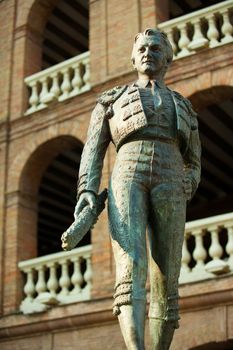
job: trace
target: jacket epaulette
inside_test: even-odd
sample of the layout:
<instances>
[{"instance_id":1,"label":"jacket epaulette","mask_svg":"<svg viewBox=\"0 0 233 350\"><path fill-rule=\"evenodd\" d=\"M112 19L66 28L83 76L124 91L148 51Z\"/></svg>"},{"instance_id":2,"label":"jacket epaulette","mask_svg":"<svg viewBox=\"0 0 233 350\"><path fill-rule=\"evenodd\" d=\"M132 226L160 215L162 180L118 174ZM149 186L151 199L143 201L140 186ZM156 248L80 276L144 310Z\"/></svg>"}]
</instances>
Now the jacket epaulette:
<instances>
[{"instance_id":1,"label":"jacket epaulette","mask_svg":"<svg viewBox=\"0 0 233 350\"><path fill-rule=\"evenodd\" d=\"M123 85L125 86L117 86L113 88L102 93L102 95L97 99L97 103L98 102L106 106L107 107L114 103L123 93L126 90L127 86L128 85Z\"/></svg>"}]
</instances>

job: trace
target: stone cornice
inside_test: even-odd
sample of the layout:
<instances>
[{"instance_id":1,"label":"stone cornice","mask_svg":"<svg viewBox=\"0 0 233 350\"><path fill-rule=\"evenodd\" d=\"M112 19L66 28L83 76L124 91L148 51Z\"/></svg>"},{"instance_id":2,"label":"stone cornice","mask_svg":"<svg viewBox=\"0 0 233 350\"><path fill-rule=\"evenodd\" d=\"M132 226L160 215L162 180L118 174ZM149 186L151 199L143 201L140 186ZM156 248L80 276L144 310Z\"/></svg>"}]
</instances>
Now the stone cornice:
<instances>
[{"instance_id":1,"label":"stone cornice","mask_svg":"<svg viewBox=\"0 0 233 350\"><path fill-rule=\"evenodd\" d=\"M63 306L57 307L43 314L35 314L30 316L26 316L21 314L5 316L0 320L0 336L1 340L10 338L19 337L48 332L75 328L76 329L96 324L113 323L117 323L117 319L112 314L111 304L113 299L109 297L101 300L96 300ZM233 289L222 291L184 297L180 299L180 304L181 314L187 312L215 307L233 305Z\"/></svg>"}]
</instances>

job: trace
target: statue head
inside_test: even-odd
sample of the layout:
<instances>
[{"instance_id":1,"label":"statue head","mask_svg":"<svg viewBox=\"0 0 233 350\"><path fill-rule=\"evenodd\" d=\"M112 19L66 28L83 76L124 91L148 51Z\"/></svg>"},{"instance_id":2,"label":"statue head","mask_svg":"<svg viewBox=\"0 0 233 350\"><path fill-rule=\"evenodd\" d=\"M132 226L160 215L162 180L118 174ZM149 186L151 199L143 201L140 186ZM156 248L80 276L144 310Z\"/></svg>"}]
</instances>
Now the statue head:
<instances>
[{"instance_id":1,"label":"statue head","mask_svg":"<svg viewBox=\"0 0 233 350\"><path fill-rule=\"evenodd\" d=\"M162 79L166 72L168 67L172 61L173 57L173 52L172 47L165 33L157 29L148 28L143 33L139 33L135 36L131 59L134 67L138 72L139 77L146 77L150 79Z\"/></svg>"}]
</instances>

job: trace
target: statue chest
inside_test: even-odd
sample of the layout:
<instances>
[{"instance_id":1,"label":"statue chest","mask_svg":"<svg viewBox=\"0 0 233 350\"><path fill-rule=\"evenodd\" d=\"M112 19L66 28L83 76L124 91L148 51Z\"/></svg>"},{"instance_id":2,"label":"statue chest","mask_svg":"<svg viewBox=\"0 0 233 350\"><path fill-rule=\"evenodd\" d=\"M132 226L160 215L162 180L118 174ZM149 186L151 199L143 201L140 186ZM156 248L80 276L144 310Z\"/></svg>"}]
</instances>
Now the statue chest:
<instances>
[{"instance_id":1,"label":"statue chest","mask_svg":"<svg viewBox=\"0 0 233 350\"><path fill-rule=\"evenodd\" d=\"M144 112L146 116L149 128L155 128L159 133L159 129L166 131L171 134L175 130L176 126L176 121L175 108L172 96L170 92L166 89L158 89L152 90L149 88L139 88L139 92Z\"/></svg>"},{"instance_id":2,"label":"statue chest","mask_svg":"<svg viewBox=\"0 0 233 350\"><path fill-rule=\"evenodd\" d=\"M149 133L151 137L155 136L174 137L176 126L176 120L174 103L170 92L166 89L160 89L159 94L153 94L150 88L139 88L131 85L127 90L113 105L113 115L109 121L110 129L114 143L118 143L118 141L135 132L140 130L140 133Z\"/></svg>"}]
</instances>

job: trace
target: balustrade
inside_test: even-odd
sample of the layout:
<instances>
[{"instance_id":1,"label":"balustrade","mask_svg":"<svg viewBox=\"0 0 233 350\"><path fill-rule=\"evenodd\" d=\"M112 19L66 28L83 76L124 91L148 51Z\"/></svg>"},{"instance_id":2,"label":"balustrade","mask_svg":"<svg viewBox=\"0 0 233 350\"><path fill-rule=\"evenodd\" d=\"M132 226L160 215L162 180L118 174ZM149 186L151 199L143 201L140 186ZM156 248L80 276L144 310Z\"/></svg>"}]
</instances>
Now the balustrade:
<instances>
[{"instance_id":1,"label":"balustrade","mask_svg":"<svg viewBox=\"0 0 233 350\"><path fill-rule=\"evenodd\" d=\"M176 59L193 54L199 50L208 47L213 48L233 41L233 27L232 22L233 4L232 0L229 0L203 9L159 24L157 27L166 33L172 45L174 54L174 59Z\"/></svg>"},{"instance_id":2,"label":"balustrade","mask_svg":"<svg viewBox=\"0 0 233 350\"><path fill-rule=\"evenodd\" d=\"M25 314L44 311L48 309L51 305L58 304L65 304L90 299L90 291L92 278L91 257L91 246L89 245L84 247L74 249L70 252L65 252L57 253L21 262L18 265L20 270L25 274L26 282L24 289L25 297L21 304L20 309Z\"/></svg>"},{"instance_id":3,"label":"balustrade","mask_svg":"<svg viewBox=\"0 0 233 350\"><path fill-rule=\"evenodd\" d=\"M25 114L27 115L45 108L53 101L63 101L86 91L90 90L90 82L89 51L67 60L35 74L25 78L25 82L29 90L30 95L29 100L29 107Z\"/></svg>"},{"instance_id":4,"label":"balustrade","mask_svg":"<svg viewBox=\"0 0 233 350\"><path fill-rule=\"evenodd\" d=\"M207 47L211 48L232 42L233 40L233 27L232 22L233 4L232 0L226 1L191 13L159 24L158 28L164 31L167 35L172 45L175 59L191 55L202 49ZM53 101L63 101L86 91L90 90L90 76L89 51L67 60L35 74L24 79L29 91L30 96L28 101L29 107L25 114L27 115L47 107Z\"/></svg>"},{"instance_id":5,"label":"balustrade","mask_svg":"<svg viewBox=\"0 0 233 350\"><path fill-rule=\"evenodd\" d=\"M233 272L233 213L221 215L194 221L186 224L184 241L182 255L182 264L180 276L180 283L185 283L212 278L213 278L220 274L228 274Z\"/></svg>"},{"instance_id":6,"label":"balustrade","mask_svg":"<svg viewBox=\"0 0 233 350\"><path fill-rule=\"evenodd\" d=\"M17 265L24 274L26 281L24 288L25 297L21 304L20 309L25 314L44 311L54 304L65 304L90 299L90 292L92 281L91 250L91 245L65 252L57 253L21 262ZM230 275L233 271L233 213L229 213L204 219L193 221L186 224L184 237L184 241L182 253L181 270L179 282L181 284L214 278L219 275Z\"/></svg>"}]
</instances>

